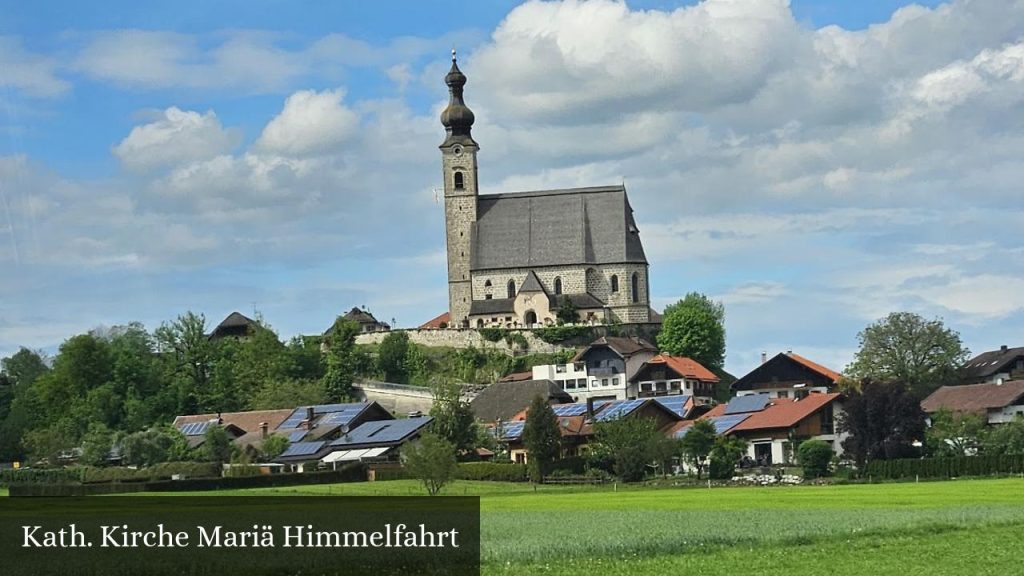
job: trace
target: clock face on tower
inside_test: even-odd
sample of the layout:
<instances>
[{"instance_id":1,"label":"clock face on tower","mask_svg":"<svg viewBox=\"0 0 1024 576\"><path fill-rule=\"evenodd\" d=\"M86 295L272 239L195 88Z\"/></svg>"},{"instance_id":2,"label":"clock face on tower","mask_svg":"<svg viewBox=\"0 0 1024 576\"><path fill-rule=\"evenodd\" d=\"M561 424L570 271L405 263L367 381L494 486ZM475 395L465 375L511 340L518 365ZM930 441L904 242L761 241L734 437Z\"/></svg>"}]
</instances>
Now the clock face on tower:
<instances>
[{"instance_id":1,"label":"clock face on tower","mask_svg":"<svg viewBox=\"0 0 1024 576\"><path fill-rule=\"evenodd\" d=\"M461 156L463 154L463 150L462 146L457 145L453 147L453 155L457 156Z\"/></svg>"}]
</instances>

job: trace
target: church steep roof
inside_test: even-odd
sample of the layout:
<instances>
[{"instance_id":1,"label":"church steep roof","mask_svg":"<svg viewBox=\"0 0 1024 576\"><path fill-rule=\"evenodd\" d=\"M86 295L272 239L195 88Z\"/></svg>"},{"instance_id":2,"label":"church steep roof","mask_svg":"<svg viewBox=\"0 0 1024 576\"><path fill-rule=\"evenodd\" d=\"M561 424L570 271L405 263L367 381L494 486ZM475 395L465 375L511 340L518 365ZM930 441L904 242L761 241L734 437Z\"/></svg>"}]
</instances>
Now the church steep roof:
<instances>
[{"instance_id":1,"label":"church steep roof","mask_svg":"<svg viewBox=\"0 0 1024 576\"><path fill-rule=\"evenodd\" d=\"M540 281L535 272L531 270L528 274L526 279L521 287L519 291L520 293L539 292L547 294L547 292Z\"/></svg>"},{"instance_id":2,"label":"church steep roof","mask_svg":"<svg viewBox=\"0 0 1024 576\"><path fill-rule=\"evenodd\" d=\"M473 229L472 270L482 270L521 267L623 263L647 263L637 228L624 186L612 186L486 195L478 196L478 217Z\"/></svg>"}]
</instances>

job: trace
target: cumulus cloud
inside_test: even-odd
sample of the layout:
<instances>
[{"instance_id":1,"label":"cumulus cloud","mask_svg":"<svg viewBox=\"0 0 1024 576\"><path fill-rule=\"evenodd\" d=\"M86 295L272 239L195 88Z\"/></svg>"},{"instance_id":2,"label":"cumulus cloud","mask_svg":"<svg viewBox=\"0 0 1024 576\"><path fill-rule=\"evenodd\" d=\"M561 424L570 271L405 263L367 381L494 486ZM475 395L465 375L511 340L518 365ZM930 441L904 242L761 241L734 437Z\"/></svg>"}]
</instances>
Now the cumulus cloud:
<instances>
[{"instance_id":1,"label":"cumulus cloud","mask_svg":"<svg viewBox=\"0 0 1024 576\"><path fill-rule=\"evenodd\" d=\"M288 97L280 114L267 124L256 144L256 148L272 153L295 156L328 152L351 138L359 126L359 117L342 103L345 93L342 88L328 91L318 92L309 90L297 92Z\"/></svg>"},{"instance_id":2,"label":"cumulus cloud","mask_svg":"<svg viewBox=\"0 0 1024 576\"><path fill-rule=\"evenodd\" d=\"M240 131L233 129L224 129L214 111L208 111L201 114L194 111L183 111L176 107L170 107L162 112L159 119L147 124L134 127L126 138L113 148L113 152L128 169L143 171L204 159L229 151L240 142Z\"/></svg>"}]
</instances>

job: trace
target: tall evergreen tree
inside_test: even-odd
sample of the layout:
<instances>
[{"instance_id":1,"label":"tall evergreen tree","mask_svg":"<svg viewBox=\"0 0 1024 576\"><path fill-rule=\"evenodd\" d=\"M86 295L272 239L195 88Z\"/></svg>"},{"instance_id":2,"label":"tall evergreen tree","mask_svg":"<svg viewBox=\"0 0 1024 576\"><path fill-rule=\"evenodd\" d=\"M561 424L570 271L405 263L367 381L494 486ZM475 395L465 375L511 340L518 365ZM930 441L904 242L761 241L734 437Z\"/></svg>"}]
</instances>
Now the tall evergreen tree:
<instances>
[{"instance_id":1,"label":"tall evergreen tree","mask_svg":"<svg viewBox=\"0 0 1024 576\"><path fill-rule=\"evenodd\" d=\"M552 468L553 463L559 456L561 444L561 435L557 418L549 403L542 396L538 396L531 402L524 427L522 438L527 451L528 465L530 476L533 482L542 482Z\"/></svg>"}]
</instances>

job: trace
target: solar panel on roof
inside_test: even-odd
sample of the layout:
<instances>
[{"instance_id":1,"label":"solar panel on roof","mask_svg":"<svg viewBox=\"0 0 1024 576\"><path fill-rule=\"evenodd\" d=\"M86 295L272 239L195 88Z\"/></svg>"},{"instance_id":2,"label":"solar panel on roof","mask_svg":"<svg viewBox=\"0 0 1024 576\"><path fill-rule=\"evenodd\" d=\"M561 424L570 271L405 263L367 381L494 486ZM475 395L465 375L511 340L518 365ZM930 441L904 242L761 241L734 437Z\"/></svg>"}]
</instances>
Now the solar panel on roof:
<instances>
[{"instance_id":1,"label":"solar panel on roof","mask_svg":"<svg viewBox=\"0 0 1024 576\"><path fill-rule=\"evenodd\" d=\"M739 396L730 400L725 409L725 415L761 411L766 407L771 398L766 394L751 394L749 395Z\"/></svg>"},{"instance_id":2,"label":"solar panel on roof","mask_svg":"<svg viewBox=\"0 0 1024 576\"><path fill-rule=\"evenodd\" d=\"M304 430L298 430L290 433L288 437L290 442L294 443L299 442L305 437L308 431Z\"/></svg>"},{"instance_id":3,"label":"solar panel on roof","mask_svg":"<svg viewBox=\"0 0 1024 576\"><path fill-rule=\"evenodd\" d=\"M596 416L596 420L601 422L613 420L628 415L645 403L647 399L637 399L631 400L615 402L611 403L607 408L602 409L600 413Z\"/></svg>"},{"instance_id":4,"label":"solar panel on roof","mask_svg":"<svg viewBox=\"0 0 1024 576\"><path fill-rule=\"evenodd\" d=\"M681 395L679 396L671 396L654 398L658 403L670 410L682 418L686 416L686 405L690 398L688 395Z\"/></svg>"},{"instance_id":5,"label":"solar panel on roof","mask_svg":"<svg viewBox=\"0 0 1024 576\"><path fill-rule=\"evenodd\" d=\"M325 442L321 441L315 442L299 442L291 444L280 456L282 458L289 457L306 456L314 454L322 448Z\"/></svg>"},{"instance_id":6,"label":"solar panel on roof","mask_svg":"<svg viewBox=\"0 0 1024 576\"><path fill-rule=\"evenodd\" d=\"M199 436L204 434L211 424L211 421L204 421L202 422L194 422L185 424L179 427L179 429L184 436Z\"/></svg>"},{"instance_id":7,"label":"solar panel on roof","mask_svg":"<svg viewBox=\"0 0 1024 576\"><path fill-rule=\"evenodd\" d=\"M715 428L717 434L723 434L739 424L748 418L751 414L739 414L737 415L729 415L710 418Z\"/></svg>"},{"instance_id":8,"label":"solar panel on roof","mask_svg":"<svg viewBox=\"0 0 1024 576\"><path fill-rule=\"evenodd\" d=\"M365 409L368 403L363 402L361 403L332 404L312 406L314 417L319 415L328 414L341 413L350 414L349 421ZM297 428L307 419L309 407L300 407L295 409L289 417L276 428L283 429Z\"/></svg>"},{"instance_id":9,"label":"solar panel on roof","mask_svg":"<svg viewBox=\"0 0 1024 576\"><path fill-rule=\"evenodd\" d=\"M564 404L558 405L552 407L556 416L561 417L577 416L585 414L587 412L587 408L586 404Z\"/></svg>"},{"instance_id":10,"label":"solar panel on roof","mask_svg":"<svg viewBox=\"0 0 1024 576\"><path fill-rule=\"evenodd\" d=\"M525 422L510 422L502 424L499 437L502 439L513 439L521 437L522 435Z\"/></svg>"}]
</instances>

